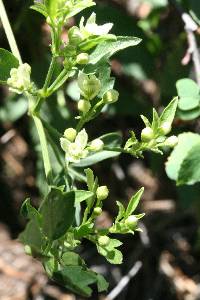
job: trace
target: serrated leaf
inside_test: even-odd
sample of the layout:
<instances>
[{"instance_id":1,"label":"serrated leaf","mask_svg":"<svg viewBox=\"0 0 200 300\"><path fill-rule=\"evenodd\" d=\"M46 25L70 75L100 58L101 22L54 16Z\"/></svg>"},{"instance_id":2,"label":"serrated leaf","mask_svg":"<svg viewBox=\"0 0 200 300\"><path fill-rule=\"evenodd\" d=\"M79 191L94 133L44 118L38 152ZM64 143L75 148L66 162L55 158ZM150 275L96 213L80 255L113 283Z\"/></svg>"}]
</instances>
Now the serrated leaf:
<instances>
[{"instance_id":1,"label":"serrated leaf","mask_svg":"<svg viewBox=\"0 0 200 300\"><path fill-rule=\"evenodd\" d=\"M91 64L95 64L102 59L108 59L116 53L124 49L129 47L138 45L141 41L141 39L136 37L122 36L118 36L117 39L117 41L108 41L101 44L97 46L90 56L90 60L89 63Z\"/></svg>"},{"instance_id":2,"label":"serrated leaf","mask_svg":"<svg viewBox=\"0 0 200 300\"><path fill-rule=\"evenodd\" d=\"M164 122L167 122L171 124L172 124L173 121L175 116L178 103L178 99L177 97L173 99L165 108L162 113L160 117L160 122L161 126Z\"/></svg>"},{"instance_id":3,"label":"serrated leaf","mask_svg":"<svg viewBox=\"0 0 200 300\"><path fill-rule=\"evenodd\" d=\"M183 162L192 148L196 145L200 143L200 137L198 134L190 133L192 132L189 132L181 134L178 137L178 143L170 155L166 164L166 172L169 178L173 179L174 180L178 180L180 169Z\"/></svg>"},{"instance_id":4,"label":"serrated leaf","mask_svg":"<svg viewBox=\"0 0 200 300\"><path fill-rule=\"evenodd\" d=\"M97 275L97 285L98 291L99 293L107 290L109 285L108 283L102 275L98 274Z\"/></svg>"},{"instance_id":5,"label":"serrated leaf","mask_svg":"<svg viewBox=\"0 0 200 300\"><path fill-rule=\"evenodd\" d=\"M27 198L23 203L20 210L20 214L25 218L26 218L30 220L34 219L39 224L41 217L38 211L31 205L30 198Z\"/></svg>"},{"instance_id":6,"label":"serrated leaf","mask_svg":"<svg viewBox=\"0 0 200 300\"><path fill-rule=\"evenodd\" d=\"M134 212L138 205L141 197L144 191L144 188L141 188L136 194L132 196L131 200L130 200L127 208L126 211L125 217L128 217L129 216Z\"/></svg>"},{"instance_id":7,"label":"serrated leaf","mask_svg":"<svg viewBox=\"0 0 200 300\"><path fill-rule=\"evenodd\" d=\"M191 148L188 152L181 165L178 176L177 183L179 185L186 184L190 185L200 182L200 140L199 143L198 143Z\"/></svg>"},{"instance_id":8,"label":"serrated leaf","mask_svg":"<svg viewBox=\"0 0 200 300\"><path fill-rule=\"evenodd\" d=\"M42 216L42 230L47 237L51 240L55 240L59 238L64 235L73 222L74 221L75 213L74 202L75 204L75 194L73 191L65 193L58 189L52 188L50 192L45 199L41 207L40 212Z\"/></svg>"},{"instance_id":9,"label":"serrated leaf","mask_svg":"<svg viewBox=\"0 0 200 300\"><path fill-rule=\"evenodd\" d=\"M2 84L6 84L8 79L10 76L10 72L12 68L16 68L19 66L19 62L17 58L10 52L2 48L0 48L0 83Z\"/></svg>"}]
</instances>

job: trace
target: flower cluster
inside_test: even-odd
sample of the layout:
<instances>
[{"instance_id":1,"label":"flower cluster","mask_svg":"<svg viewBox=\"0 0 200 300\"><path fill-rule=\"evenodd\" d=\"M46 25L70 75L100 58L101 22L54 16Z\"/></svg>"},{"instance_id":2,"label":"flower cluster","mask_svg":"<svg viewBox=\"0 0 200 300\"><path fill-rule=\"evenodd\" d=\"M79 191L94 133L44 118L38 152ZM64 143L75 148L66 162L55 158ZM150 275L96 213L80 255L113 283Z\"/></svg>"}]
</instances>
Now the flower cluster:
<instances>
[{"instance_id":1,"label":"flower cluster","mask_svg":"<svg viewBox=\"0 0 200 300\"><path fill-rule=\"evenodd\" d=\"M89 143L88 142L88 135L85 129L83 129L77 134L76 130L73 128L69 128L65 130L64 135L60 140L61 147L65 153L66 161L68 163L76 163L80 162L80 160L86 157L89 153L89 151L95 152L103 149L104 145L103 141L100 139L96 139Z\"/></svg>"},{"instance_id":2,"label":"flower cluster","mask_svg":"<svg viewBox=\"0 0 200 300\"><path fill-rule=\"evenodd\" d=\"M17 68L12 68L10 72L10 78L8 78L7 83L10 87L10 90L17 93L18 94L20 94L26 91L30 91L32 87L31 78L30 80L31 71L31 67L26 63L21 65Z\"/></svg>"}]
</instances>

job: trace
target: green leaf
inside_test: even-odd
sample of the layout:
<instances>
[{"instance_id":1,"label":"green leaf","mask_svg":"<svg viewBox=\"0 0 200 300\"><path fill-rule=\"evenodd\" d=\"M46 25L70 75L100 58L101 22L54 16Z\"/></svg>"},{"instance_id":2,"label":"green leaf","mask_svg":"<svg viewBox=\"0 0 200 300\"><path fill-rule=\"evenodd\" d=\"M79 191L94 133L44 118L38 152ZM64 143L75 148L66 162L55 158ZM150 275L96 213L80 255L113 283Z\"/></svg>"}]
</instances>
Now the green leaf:
<instances>
[{"instance_id":1,"label":"green leaf","mask_svg":"<svg viewBox=\"0 0 200 300\"><path fill-rule=\"evenodd\" d=\"M65 287L73 292L80 294L82 296L87 297L91 296L92 292L92 289L88 286L90 285L96 282L97 282L96 274L94 272L85 270L80 266L66 266L66 267L57 272L53 273L53 278L61 284L65 286Z\"/></svg>"},{"instance_id":2,"label":"green leaf","mask_svg":"<svg viewBox=\"0 0 200 300\"><path fill-rule=\"evenodd\" d=\"M10 72L12 68L16 68L19 66L19 62L17 58L10 52L2 48L0 48L0 83L2 84L6 84L8 79L10 76Z\"/></svg>"},{"instance_id":3,"label":"green leaf","mask_svg":"<svg viewBox=\"0 0 200 300\"><path fill-rule=\"evenodd\" d=\"M129 202L128 206L126 210L126 214L125 217L128 217L129 216L134 212L138 205L141 197L144 191L144 188L141 188L136 194L132 196L131 200Z\"/></svg>"},{"instance_id":4,"label":"green leaf","mask_svg":"<svg viewBox=\"0 0 200 300\"><path fill-rule=\"evenodd\" d=\"M74 164L74 166L79 167L86 167L97 163L106 159L118 156L120 153L115 151L111 151L103 150L98 152L92 153L78 163ZM110 134L106 134L100 137L99 138L103 141L105 146L110 148L111 149L114 147L120 147L122 142L121 135L120 135L117 133L108 133Z\"/></svg>"},{"instance_id":5,"label":"green leaf","mask_svg":"<svg viewBox=\"0 0 200 300\"><path fill-rule=\"evenodd\" d=\"M123 260L123 256L121 252L117 249L115 249L123 244L118 240L116 239L110 239L110 241L108 245L103 247L97 244L97 249L100 254L106 258L106 260L113 264L121 264Z\"/></svg>"},{"instance_id":6,"label":"green leaf","mask_svg":"<svg viewBox=\"0 0 200 300\"><path fill-rule=\"evenodd\" d=\"M177 114L178 115L176 116L182 120L186 121L193 120L200 116L200 107L190 110L185 111L181 110L178 110Z\"/></svg>"},{"instance_id":7,"label":"green leaf","mask_svg":"<svg viewBox=\"0 0 200 300\"><path fill-rule=\"evenodd\" d=\"M90 191L80 190L76 190L74 191L75 195L75 204L82 202L89 199L90 198L94 196L94 193Z\"/></svg>"},{"instance_id":8,"label":"green leaf","mask_svg":"<svg viewBox=\"0 0 200 300\"><path fill-rule=\"evenodd\" d=\"M173 99L167 106L163 111L160 117L160 121L161 125L165 122L167 122L171 124L172 124L172 123L174 119L178 103L178 99L177 97Z\"/></svg>"},{"instance_id":9,"label":"green leaf","mask_svg":"<svg viewBox=\"0 0 200 300\"><path fill-rule=\"evenodd\" d=\"M200 182L200 142L195 145L188 151L187 155L184 159L181 165L178 176L177 183L179 185L186 184L190 185Z\"/></svg>"},{"instance_id":10,"label":"green leaf","mask_svg":"<svg viewBox=\"0 0 200 300\"><path fill-rule=\"evenodd\" d=\"M189 154L191 149L195 146L200 143L200 135L188 132L186 133L180 134L178 137L178 143L170 155L166 164L166 172L169 178L173 179L174 180L178 180L179 176L180 169L183 162Z\"/></svg>"},{"instance_id":11,"label":"green leaf","mask_svg":"<svg viewBox=\"0 0 200 300\"><path fill-rule=\"evenodd\" d=\"M56 188L52 188L50 192L45 199L41 207L40 212L42 216L42 230L45 235L51 240L55 240L59 238L64 235L72 224L74 220L75 214L75 210L74 206L75 202L75 195L74 191L69 192L65 193L60 190Z\"/></svg>"},{"instance_id":12,"label":"green leaf","mask_svg":"<svg viewBox=\"0 0 200 300\"><path fill-rule=\"evenodd\" d=\"M38 224L33 220L31 220L26 226L25 230L19 235L19 240L25 245L29 245L31 248L33 252L32 254L41 254L43 253L43 249L46 243L46 240L40 229Z\"/></svg>"},{"instance_id":13,"label":"green leaf","mask_svg":"<svg viewBox=\"0 0 200 300\"><path fill-rule=\"evenodd\" d=\"M118 201L116 201L117 206L118 204L119 209L118 214L116 218L115 222L119 221L124 217L125 213L125 209L122 203Z\"/></svg>"},{"instance_id":14,"label":"green leaf","mask_svg":"<svg viewBox=\"0 0 200 300\"><path fill-rule=\"evenodd\" d=\"M91 64L95 64L102 59L103 59L107 60L117 52L129 47L138 45L141 41L142 40L136 37L122 36L118 36L117 39L117 41L107 41L103 43L98 45L95 50L94 50L90 56L90 60L89 63Z\"/></svg>"},{"instance_id":15,"label":"green leaf","mask_svg":"<svg viewBox=\"0 0 200 300\"><path fill-rule=\"evenodd\" d=\"M74 232L76 240L77 239L79 239L85 236L86 236L94 231L93 229L94 225L91 223L84 223L86 224L79 226L81 227L75 228L75 232Z\"/></svg>"},{"instance_id":16,"label":"green leaf","mask_svg":"<svg viewBox=\"0 0 200 300\"><path fill-rule=\"evenodd\" d=\"M145 116L141 115L140 116L142 119L146 127L150 127L151 129L151 123L150 122Z\"/></svg>"},{"instance_id":17,"label":"green leaf","mask_svg":"<svg viewBox=\"0 0 200 300\"><path fill-rule=\"evenodd\" d=\"M0 120L3 122L9 122L7 121L13 122L17 121L20 118L27 112L28 108L28 104L27 99L21 96L20 97L15 95L14 96L8 97L6 100L5 104L1 107L0 108Z\"/></svg>"},{"instance_id":18,"label":"green leaf","mask_svg":"<svg viewBox=\"0 0 200 300\"><path fill-rule=\"evenodd\" d=\"M98 274L97 275L97 283L98 291L99 293L107 290L109 285L108 283L102 275Z\"/></svg>"},{"instance_id":19,"label":"green leaf","mask_svg":"<svg viewBox=\"0 0 200 300\"><path fill-rule=\"evenodd\" d=\"M41 217L38 211L31 205L30 198L28 198L23 202L20 212L23 217L28 219L30 220L34 219L39 224Z\"/></svg>"},{"instance_id":20,"label":"green leaf","mask_svg":"<svg viewBox=\"0 0 200 300\"><path fill-rule=\"evenodd\" d=\"M158 114L154 108L153 109L153 119L151 128L152 128L155 133L156 133L160 125L160 119L158 115Z\"/></svg>"},{"instance_id":21,"label":"green leaf","mask_svg":"<svg viewBox=\"0 0 200 300\"><path fill-rule=\"evenodd\" d=\"M77 253L69 251L68 251L64 253L62 257L62 262L63 262L65 266L76 266L81 265L83 264L83 260L81 258Z\"/></svg>"},{"instance_id":22,"label":"green leaf","mask_svg":"<svg viewBox=\"0 0 200 300\"><path fill-rule=\"evenodd\" d=\"M99 37L93 37L95 36L90 37L86 40L81 43L80 44L79 46L80 50L85 51L87 51L93 48L97 45L107 41L115 41L117 40L116 36L111 34L106 34L108 35L97 36Z\"/></svg>"},{"instance_id":23,"label":"green leaf","mask_svg":"<svg viewBox=\"0 0 200 300\"><path fill-rule=\"evenodd\" d=\"M34 6L33 4L30 8L36 11L41 14L45 17L47 18L48 17L48 13L46 8L45 5L39 2L36 2L35 0Z\"/></svg>"},{"instance_id":24,"label":"green leaf","mask_svg":"<svg viewBox=\"0 0 200 300\"><path fill-rule=\"evenodd\" d=\"M56 17L59 3L59 0L45 0L45 5L49 16L52 18Z\"/></svg>"},{"instance_id":25,"label":"green leaf","mask_svg":"<svg viewBox=\"0 0 200 300\"><path fill-rule=\"evenodd\" d=\"M93 191L94 181L94 175L93 171L89 168L88 168L84 170L87 178L87 183L88 189L89 191Z\"/></svg>"},{"instance_id":26,"label":"green leaf","mask_svg":"<svg viewBox=\"0 0 200 300\"><path fill-rule=\"evenodd\" d=\"M182 110L190 110L195 108L199 106L200 98L200 89L196 83L192 80L187 78L185 78L177 81L176 86L178 94L178 95L180 98L178 105L178 107Z\"/></svg>"}]
</instances>

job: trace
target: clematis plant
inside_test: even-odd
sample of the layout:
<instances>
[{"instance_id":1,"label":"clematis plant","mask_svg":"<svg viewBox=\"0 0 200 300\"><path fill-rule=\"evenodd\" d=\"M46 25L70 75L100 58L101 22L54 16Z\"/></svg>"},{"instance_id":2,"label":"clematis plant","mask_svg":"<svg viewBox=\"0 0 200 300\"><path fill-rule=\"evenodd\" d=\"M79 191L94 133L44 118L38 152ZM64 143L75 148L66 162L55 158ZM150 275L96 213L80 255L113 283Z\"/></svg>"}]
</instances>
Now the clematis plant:
<instances>
[{"instance_id":1,"label":"clematis plant","mask_svg":"<svg viewBox=\"0 0 200 300\"><path fill-rule=\"evenodd\" d=\"M142 115L145 126L141 133L141 138L137 138L132 130L128 141L122 141L121 135L117 132L107 133L90 141L87 129L87 123L92 121L100 115L103 109L119 100L119 93L114 88L114 80L111 76L110 58L117 52L129 47L138 45L141 41L138 37L116 36L109 33L114 24L108 23L101 25L96 24L96 16L94 12L86 22L81 18L80 26L73 26L68 31L68 42L62 40L62 31L69 19L89 7L96 4L91 0L53 0L35 1L31 8L44 16L50 27L52 40L50 48L51 62L43 86L37 87L31 78L31 68L27 63L23 63L10 27L2 0L0 0L0 15L11 47L12 53L4 49L0 49L0 83L7 85L11 92L22 93L26 96L29 108L27 113L34 121L40 141L48 192L42 198L38 208L33 207L29 198L24 201L20 212L28 221L27 226L20 236L20 240L24 243L26 252L41 261L49 277L58 282L71 291L87 297L92 294L91 284L96 284L99 292L105 291L109 286L103 276L89 269L80 254L80 244L84 238L94 244L100 255L104 256L107 261L114 264L122 264L123 256L119 248L123 244L112 234L133 234L140 230L138 220L144 216L135 212L143 192L143 188L131 197L127 207L118 201L119 210L111 228L96 228L96 219L102 212L103 203L109 196L109 188L105 185L100 185L98 177L92 171L92 165L124 153L136 157L143 157L144 151L151 151L162 154L162 147L173 147L177 141L176 136L166 137L170 132L177 105L177 99L172 100L159 116L154 109L152 122ZM43 109L43 103L48 101L51 95L62 89L67 81L72 78L77 80L80 92L76 116L76 127L63 129L63 134L46 122ZM56 170L50 158L49 144L61 168L61 173ZM77 189L77 181L81 181L86 185L83 190ZM60 69L60 74L55 73L56 69Z\"/></svg>"}]
</instances>

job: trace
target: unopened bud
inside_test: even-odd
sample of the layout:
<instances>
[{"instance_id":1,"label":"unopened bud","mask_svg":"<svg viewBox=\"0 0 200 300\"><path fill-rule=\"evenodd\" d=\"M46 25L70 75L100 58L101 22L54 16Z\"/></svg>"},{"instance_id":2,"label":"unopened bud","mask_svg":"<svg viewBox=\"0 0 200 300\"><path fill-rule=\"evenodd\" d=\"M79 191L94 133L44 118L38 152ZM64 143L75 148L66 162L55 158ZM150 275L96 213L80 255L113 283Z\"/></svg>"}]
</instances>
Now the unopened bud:
<instances>
[{"instance_id":1,"label":"unopened bud","mask_svg":"<svg viewBox=\"0 0 200 300\"><path fill-rule=\"evenodd\" d=\"M88 64L89 60L89 55L86 53L81 53L77 56L76 60L77 64L83 65Z\"/></svg>"},{"instance_id":2,"label":"unopened bud","mask_svg":"<svg viewBox=\"0 0 200 300\"><path fill-rule=\"evenodd\" d=\"M165 122L161 125L160 129L160 133L163 135L167 135L171 130L171 123L167 122Z\"/></svg>"},{"instance_id":3,"label":"unopened bud","mask_svg":"<svg viewBox=\"0 0 200 300\"><path fill-rule=\"evenodd\" d=\"M86 100L80 100L78 103L78 110L84 113L84 114L88 112L90 110L91 106L90 102Z\"/></svg>"},{"instance_id":4,"label":"unopened bud","mask_svg":"<svg viewBox=\"0 0 200 300\"><path fill-rule=\"evenodd\" d=\"M101 215L102 211L102 208L100 207L95 207L94 210L94 215L97 216Z\"/></svg>"},{"instance_id":5,"label":"unopened bud","mask_svg":"<svg viewBox=\"0 0 200 300\"><path fill-rule=\"evenodd\" d=\"M154 136L154 132L153 131L150 127L147 127L143 129L141 133L141 140L144 142L148 142L152 140Z\"/></svg>"},{"instance_id":6,"label":"unopened bud","mask_svg":"<svg viewBox=\"0 0 200 300\"><path fill-rule=\"evenodd\" d=\"M78 27L74 26L73 27L69 29L68 33L68 37L70 44L74 45L78 45L83 39L81 32Z\"/></svg>"},{"instance_id":7,"label":"unopened bud","mask_svg":"<svg viewBox=\"0 0 200 300\"><path fill-rule=\"evenodd\" d=\"M109 190L108 190L107 186L102 186L98 187L96 192L97 198L97 199L101 201L106 199L107 198L109 194Z\"/></svg>"},{"instance_id":8,"label":"unopened bud","mask_svg":"<svg viewBox=\"0 0 200 300\"><path fill-rule=\"evenodd\" d=\"M113 103L117 101L119 97L119 95L118 91L117 91L113 89L112 89L108 91L103 95L103 99L104 103L109 104Z\"/></svg>"},{"instance_id":9,"label":"unopened bud","mask_svg":"<svg viewBox=\"0 0 200 300\"><path fill-rule=\"evenodd\" d=\"M104 145L103 141L100 139L96 139L92 141L90 145L90 150L93 151L99 151L103 149Z\"/></svg>"},{"instance_id":10,"label":"unopened bud","mask_svg":"<svg viewBox=\"0 0 200 300\"><path fill-rule=\"evenodd\" d=\"M165 145L173 148L174 147L178 144L178 137L174 136L171 136L165 140Z\"/></svg>"},{"instance_id":11,"label":"unopened bud","mask_svg":"<svg viewBox=\"0 0 200 300\"><path fill-rule=\"evenodd\" d=\"M137 226L138 220L134 215L131 215L125 220L125 224L131 229L133 229Z\"/></svg>"},{"instance_id":12,"label":"unopened bud","mask_svg":"<svg viewBox=\"0 0 200 300\"><path fill-rule=\"evenodd\" d=\"M110 241L110 238L107 236L100 236L98 239L98 243L100 246L104 246L104 247L108 245Z\"/></svg>"},{"instance_id":13,"label":"unopened bud","mask_svg":"<svg viewBox=\"0 0 200 300\"><path fill-rule=\"evenodd\" d=\"M75 140L77 133L77 131L73 128L69 128L64 131L64 136L71 142L73 142Z\"/></svg>"},{"instance_id":14,"label":"unopened bud","mask_svg":"<svg viewBox=\"0 0 200 300\"><path fill-rule=\"evenodd\" d=\"M81 73L78 78L78 87L79 85L81 95L87 99L87 100L91 100L95 98L98 95L101 88L101 84L99 79L94 75L87 75L83 73Z\"/></svg>"}]
</instances>

